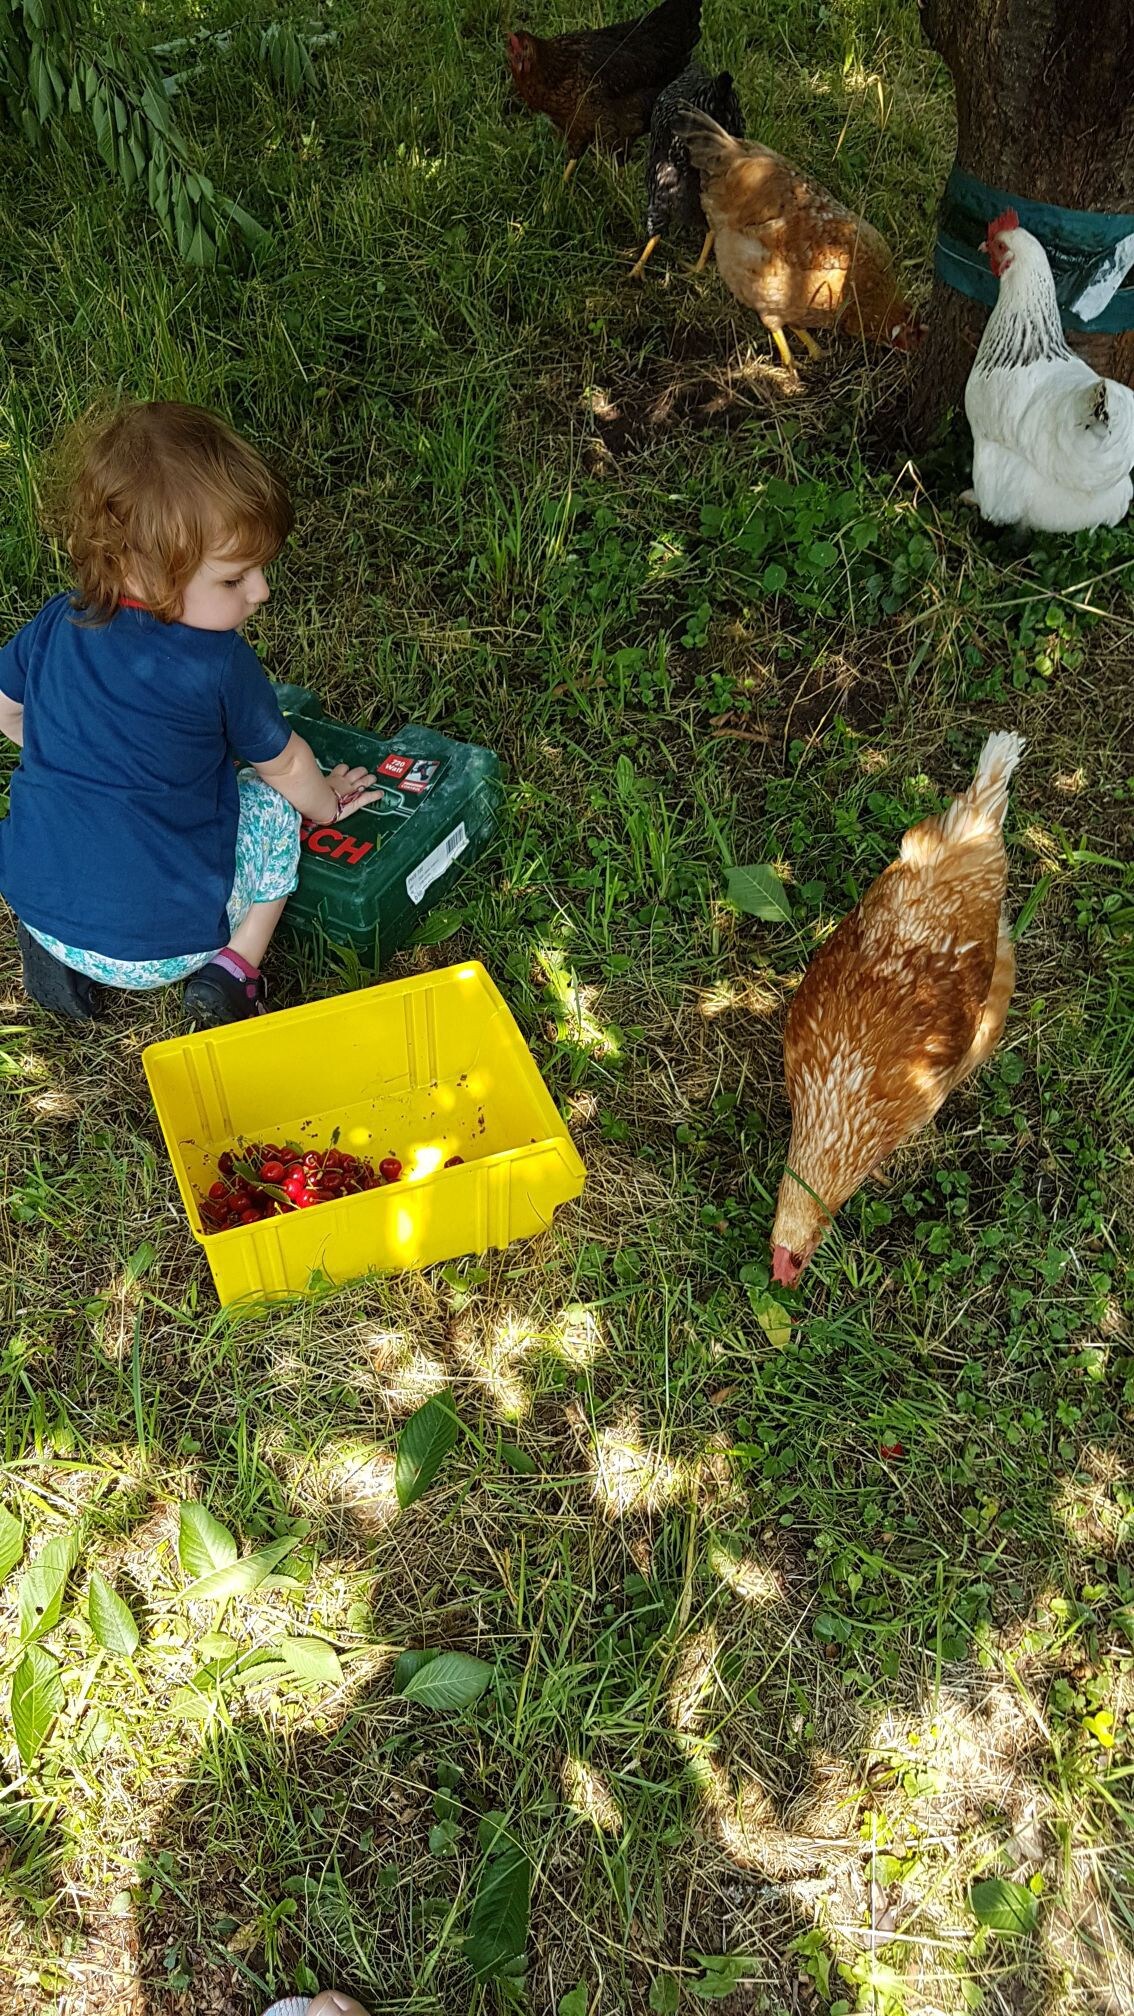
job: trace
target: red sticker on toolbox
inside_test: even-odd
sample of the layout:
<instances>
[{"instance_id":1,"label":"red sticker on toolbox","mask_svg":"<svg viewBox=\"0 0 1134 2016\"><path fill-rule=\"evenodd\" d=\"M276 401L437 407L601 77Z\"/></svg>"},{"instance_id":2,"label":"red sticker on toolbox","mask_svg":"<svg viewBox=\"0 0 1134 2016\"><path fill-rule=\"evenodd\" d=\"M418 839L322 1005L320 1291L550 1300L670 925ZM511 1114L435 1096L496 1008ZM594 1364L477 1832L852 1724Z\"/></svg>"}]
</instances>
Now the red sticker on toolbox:
<instances>
[{"instance_id":1,"label":"red sticker on toolbox","mask_svg":"<svg viewBox=\"0 0 1134 2016\"><path fill-rule=\"evenodd\" d=\"M402 780L414 768L414 758L401 754L389 754L379 766L376 774L396 780Z\"/></svg>"},{"instance_id":2,"label":"red sticker on toolbox","mask_svg":"<svg viewBox=\"0 0 1134 2016\"><path fill-rule=\"evenodd\" d=\"M440 759L417 759L404 777L402 784L402 791L423 794L429 790L441 766Z\"/></svg>"}]
</instances>

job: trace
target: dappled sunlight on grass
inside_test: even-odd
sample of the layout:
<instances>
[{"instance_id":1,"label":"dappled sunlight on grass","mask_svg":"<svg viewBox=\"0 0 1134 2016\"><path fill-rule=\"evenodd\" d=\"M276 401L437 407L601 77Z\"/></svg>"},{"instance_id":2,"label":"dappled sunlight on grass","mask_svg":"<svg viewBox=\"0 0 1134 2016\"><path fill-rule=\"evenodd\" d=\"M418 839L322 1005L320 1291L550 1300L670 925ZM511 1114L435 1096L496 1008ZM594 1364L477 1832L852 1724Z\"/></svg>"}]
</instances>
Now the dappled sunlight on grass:
<instances>
[{"instance_id":1,"label":"dappled sunlight on grass","mask_svg":"<svg viewBox=\"0 0 1134 2016\"><path fill-rule=\"evenodd\" d=\"M715 1664L719 1650L718 1634L713 1626L707 1626L687 1635L675 1659L674 1670L667 1687L666 1708L669 1723L680 1745L692 1751L700 1748L699 1730L702 1724L702 1710L716 1683Z\"/></svg>"},{"instance_id":2,"label":"dappled sunlight on grass","mask_svg":"<svg viewBox=\"0 0 1134 2016\"><path fill-rule=\"evenodd\" d=\"M1057 837L1035 821L1030 821L1024 829L1023 838L1029 847L1034 851L1049 870L1065 869L1067 865L1065 849Z\"/></svg>"},{"instance_id":3,"label":"dappled sunlight on grass","mask_svg":"<svg viewBox=\"0 0 1134 2016\"><path fill-rule=\"evenodd\" d=\"M130 1356L133 1345L135 1324L142 1301L142 1290L136 1275L127 1268L117 1272L87 1303L87 1315L93 1326L98 1349L113 1363L120 1365Z\"/></svg>"},{"instance_id":4,"label":"dappled sunlight on grass","mask_svg":"<svg viewBox=\"0 0 1134 2016\"><path fill-rule=\"evenodd\" d=\"M565 1804L581 1819L589 1820L598 1831L613 1836L620 1834L624 1824L623 1816L605 1775L580 1758L568 1755L561 1766L560 1783Z\"/></svg>"},{"instance_id":5,"label":"dappled sunlight on grass","mask_svg":"<svg viewBox=\"0 0 1134 2016\"><path fill-rule=\"evenodd\" d=\"M775 1571L742 1552L727 1540L712 1539L709 1544L708 1561L711 1571L748 1603L760 1606L774 1605L785 1600L782 1579Z\"/></svg>"},{"instance_id":6,"label":"dappled sunlight on grass","mask_svg":"<svg viewBox=\"0 0 1134 2016\"><path fill-rule=\"evenodd\" d=\"M836 1851L847 1852L850 1845L844 1838L793 1833L778 1823L775 1807L765 1787L749 1772L732 1773L708 1751L687 1738L684 1745L687 1752L686 1773L699 1795L711 1829L724 1851L742 1868L755 1869L780 1880L814 1872Z\"/></svg>"},{"instance_id":7,"label":"dappled sunlight on grass","mask_svg":"<svg viewBox=\"0 0 1134 2016\"><path fill-rule=\"evenodd\" d=\"M567 964L564 954L555 948L540 947L537 956L551 1001L551 1017L556 1040L571 1043L596 1058L616 1058L621 1054L622 1042L621 1032L611 1025L604 1025L596 1013L603 991L595 986L582 984Z\"/></svg>"},{"instance_id":8,"label":"dappled sunlight on grass","mask_svg":"<svg viewBox=\"0 0 1134 2016\"><path fill-rule=\"evenodd\" d=\"M517 1423L530 1415L539 1360L547 1354L580 1371L594 1364L607 1348L602 1325L590 1306L572 1303L547 1316L509 1306L483 1309L473 1302L450 1325L449 1346L466 1375L484 1388L504 1418Z\"/></svg>"},{"instance_id":9,"label":"dappled sunlight on grass","mask_svg":"<svg viewBox=\"0 0 1134 2016\"><path fill-rule=\"evenodd\" d=\"M389 1528L398 1517L394 1451L358 1435L327 1443L320 1450L300 1452L276 1445L273 1463L299 1502L306 1518L329 1518L336 1522L347 1520L363 1535L375 1536Z\"/></svg>"},{"instance_id":10,"label":"dappled sunlight on grass","mask_svg":"<svg viewBox=\"0 0 1134 2016\"><path fill-rule=\"evenodd\" d=\"M1074 1475L1058 1480L1053 1495L1053 1511L1072 1544L1085 1553L1112 1557L1121 1541L1129 1538L1134 1530L1134 1520L1128 1507L1116 1503L1116 1488L1123 1489L1128 1483L1127 1473L1117 1450L1084 1450Z\"/></svg>"},{"instance_id":11,"label":"dappled sunlight on grass","mask_svg":"<svg viewBox=\"0 0 1134 2016\"><path fill-rule=\"evenodd\" d=\"M604 1328L594 1309L585 1303L566 1304L543 1333L546 1345L567 1364L578 1370L584 1370L592 1366L610 1350Z\"/></svg>"},{"instance_id":12,"label":"dappled sunlight on grass","mask_svg":"<svg viewBox=\"0 0 1134 2016\"><path fill-rule=\"evenodd\" d=\"M69 1124L77 1120L81 1111L80 1104L74 1094L64 1088L54 1087L32 1096L29 1102L30 1108L38 1119L50 1124Z\"/></svg>"},{"instance_id":13,"label":"dappled sunlight on grass","mask_svg":"<svg viewBox=\"0 0 1134 2016\"><path fill-rule=\"evenodd\" d=\"M610 1517L619 1517L636 1510L654 1511L683 1495L688 1489L688 1478L681 1465L669 1462L655 1452L649 1452L638 1439L617 1430L601 1431L595 1446L594 1494Z\"/></svg>"},{"instance_id":14,"label":"dappled sunlight on grass","mask_svg":"<svg viewBox=\"0 0 1134 2016\"><path fill-rule=\"evenodd\" d=\"M769 985L758 979L743 982L722 978L710 987L700 990L697 996L698 1012L708 1021L728 1013L738 1013L759 1018L775 1015L781 1006L781 996Z\"/></svg>"},{"instance_id":15,"label":"dappled sunlight on grass","mask_svg":"<svg viewBox=\"0 0 1134 2016\"><path fill-rule=\"evenodd\" d=\"M378 1378L383 1395L394 1409L411 1411L448 1383L446 1369L439 1359L406 1336L403 1331L378 1331L364 1334L362 1345Z\"/></svg>"}]
</instances>

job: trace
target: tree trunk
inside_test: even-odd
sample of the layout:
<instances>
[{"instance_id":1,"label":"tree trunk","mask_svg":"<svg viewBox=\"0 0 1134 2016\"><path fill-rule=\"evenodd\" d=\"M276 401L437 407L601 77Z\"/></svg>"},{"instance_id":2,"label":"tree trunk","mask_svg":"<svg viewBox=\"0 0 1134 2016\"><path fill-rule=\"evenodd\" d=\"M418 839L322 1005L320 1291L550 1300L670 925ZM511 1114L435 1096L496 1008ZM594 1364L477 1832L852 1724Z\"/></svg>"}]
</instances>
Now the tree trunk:
<instances>
[{"instance_id":1,"label":"tree trunk","mask_svg":"<svg viewBox=\"0 0 1134 2016\"><path fill-rule=\"evenodd\" d=\"M1081 211L1134 212L1134 0L922 0L923 32L950 70L957 94L957 164L982 181L1030 200ZM924 442L948 410L959 403L988 311L935 278L928 316L929 332L920 351L911 384L908 428L915 441ZM1134 333L1084 335L1069 331L1067 340L1097 371L1134 384Z\"/></svg>"}]
</instances>

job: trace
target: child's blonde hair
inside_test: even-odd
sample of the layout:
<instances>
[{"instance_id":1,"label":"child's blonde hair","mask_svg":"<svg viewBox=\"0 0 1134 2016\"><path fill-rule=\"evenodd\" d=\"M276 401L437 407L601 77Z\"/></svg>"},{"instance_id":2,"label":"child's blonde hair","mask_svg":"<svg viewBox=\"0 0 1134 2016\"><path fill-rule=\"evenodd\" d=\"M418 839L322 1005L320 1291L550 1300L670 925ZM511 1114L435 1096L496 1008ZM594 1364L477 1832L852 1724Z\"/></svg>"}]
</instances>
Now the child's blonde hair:
<instances>
[{"instance_id":1,"label":"child's blonde hair","mask_svg":"<svg viewBox=\"0 0 1134 2016\"><path fill-rule=\"evenodd\" d=\"M133 582L139 598L162 621L178 620L186 585L207 555L224 555L247 566L264 565L278 553L292 529L294 515L285 484L260 455L219 418L203 408L172 402L128 403L83 424L67 452L56 515L78 579L78 602L95 622L108 621Z\"/></svg>"}]
</instances>

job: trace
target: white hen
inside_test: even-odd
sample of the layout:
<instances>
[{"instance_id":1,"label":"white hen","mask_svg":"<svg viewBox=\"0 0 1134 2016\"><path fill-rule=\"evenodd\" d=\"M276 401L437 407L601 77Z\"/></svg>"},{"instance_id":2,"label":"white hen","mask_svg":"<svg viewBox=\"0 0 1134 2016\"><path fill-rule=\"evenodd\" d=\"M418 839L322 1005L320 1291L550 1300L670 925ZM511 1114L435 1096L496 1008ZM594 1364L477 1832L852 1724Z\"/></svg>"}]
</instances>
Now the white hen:
<instances>
[{"instance_id":1,"label":"white hen","mask_svg":"<svg viewBox=\"0 0 1134 2016\"><path fill-rule=\"evenodd\" d=\"M1131 505L1134 458L1134 392L1094 372L1065 342L1051 268L1042 245L1007 212L990 226L984 246L999 282L999 296L987 323L966 388L965 408L974 440L973 488L965 500L976 503L986 521L1038 531L1068 533L1119 522Z\"/></svg>"}]
</instances>

